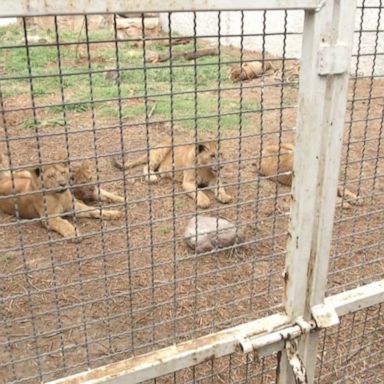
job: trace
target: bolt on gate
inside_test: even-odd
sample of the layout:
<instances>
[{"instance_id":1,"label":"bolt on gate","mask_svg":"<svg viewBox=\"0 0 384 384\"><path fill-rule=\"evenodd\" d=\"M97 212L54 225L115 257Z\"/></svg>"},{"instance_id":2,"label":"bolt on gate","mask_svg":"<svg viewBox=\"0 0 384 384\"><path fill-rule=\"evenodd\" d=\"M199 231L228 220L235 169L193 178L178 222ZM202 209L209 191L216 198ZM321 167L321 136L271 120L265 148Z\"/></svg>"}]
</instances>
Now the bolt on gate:
<instances>
[{"instance_id":1,"label":"bolt on gate","mask_svg":"<svg viewBox=\"0 0 384 384\"><path fill-rule=\"evenodd\" d=\"M163 1L1 1L0 18L18 17L17 23L0 27L0 109L1 113L0 224L1 274L0 379L8 383L170 383L322 383L377 382L383 374L383 342L384 260L381 250L383 227L383 61L382 1L315 0ZM212 217L213 227L202 233L204 216ZM189 234L183 234L190 219Z\"/></svg>"}]
</instances>

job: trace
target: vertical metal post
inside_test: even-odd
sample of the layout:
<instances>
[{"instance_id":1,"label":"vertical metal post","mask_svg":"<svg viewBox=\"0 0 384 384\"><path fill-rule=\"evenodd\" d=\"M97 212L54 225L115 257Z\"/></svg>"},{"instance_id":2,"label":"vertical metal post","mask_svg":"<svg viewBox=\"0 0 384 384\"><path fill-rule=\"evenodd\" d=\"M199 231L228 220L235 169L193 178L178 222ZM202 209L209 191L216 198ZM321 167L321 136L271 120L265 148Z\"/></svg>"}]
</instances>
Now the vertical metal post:
<instances>
[{"instance_id":1,"label":"vertical metal post","mask_svg":"<svg viewBox=\"0 0 384 384\"><path fill-rule=\"evenodd\" d=\"M345 110L346 104L356 4L356 0L326 0L319 11L306 11L303 39L295 156L292 192L292 207L289 228L288 253L285 270L285 308L292 321L301 316L308 320L311 316L311 307L322 302L324 298L327 279L329 257L341 153ZM318 339L318 331L300 338L299 352L307 372L308 383L313 383ZM286 353L283 351L279 363L279 384L295 383L292 372L288 364Z\"/></svg>"}]
</instances>

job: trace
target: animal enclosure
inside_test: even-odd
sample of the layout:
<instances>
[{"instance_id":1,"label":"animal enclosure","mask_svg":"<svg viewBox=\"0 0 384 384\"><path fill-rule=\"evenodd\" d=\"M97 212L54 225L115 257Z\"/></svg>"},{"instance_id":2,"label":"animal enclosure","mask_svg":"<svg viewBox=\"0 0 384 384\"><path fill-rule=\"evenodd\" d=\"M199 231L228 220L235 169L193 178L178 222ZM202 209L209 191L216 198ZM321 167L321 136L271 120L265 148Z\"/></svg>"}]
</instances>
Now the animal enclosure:
<instances>
[{"instance_id":1,"label":"animal enclosure","mask_svg":"<svg viewBox=\"0 0 384 384\"><path fill-rule=\"evenodd\" d=\"M18 17L16 23L0 27L0 289L0 381L6 383L140 383L333 383L380 383L384 374L384 325L382 303L384 299L384 258L382 252L384 193L383 111L383 9L382 0L360 0L355 7L347 0L281 0L239 1L230 7L226 1L158 2L110 2L32 1L14 4L3 0L0 5L0 17ZM190 247L186 242L199 241L203 215L214 219L209 248ZM304 14L303 31L291 31L292 12ZM232 242L222 243L221 219L227 220L232 230ZM302 39L301 58L289 56L287 46ZM186 26L181 33L176 27L181 14ZM255 31L247 30L255 17L260 22ZM236 29L227 29L226 20L235 20ZM185 231L190 219L192 235L186 238Z\"/></svg>"}]
</instances>

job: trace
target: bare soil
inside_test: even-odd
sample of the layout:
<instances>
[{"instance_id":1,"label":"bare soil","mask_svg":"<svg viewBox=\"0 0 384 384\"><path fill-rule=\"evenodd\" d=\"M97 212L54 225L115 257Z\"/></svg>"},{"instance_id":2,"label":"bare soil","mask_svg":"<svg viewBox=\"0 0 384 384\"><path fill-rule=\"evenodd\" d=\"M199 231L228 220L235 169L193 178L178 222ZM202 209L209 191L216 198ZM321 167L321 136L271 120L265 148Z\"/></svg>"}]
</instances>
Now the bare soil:
<instances>
[{"instance_id":1,"label":"bare soil","mask_svg":"<svg viewBox=\"0 0 384 384\"><path fill-rule=\"evenodd\" d=\"M68 112L68 126L42 126L36 131L22 127L21 123L31 116L31 110L5 113L13 165L27 165L38 161L36 132L42 161L49 161L57 150L68 147L72 160L97 157L98 176L102 187L126 196L126 203L119 208L125 212L123 219L110 222L86 219L75 220L83 239L79 244L63 241L56 233L49 233L37 222L24 221L17 226L15 218L0 213L0 268L2 293L0 345L0 382L38 383L126 358L232 326L282 310L283 273L290 204L290 189L259 177L256 171L261 145L293 140L296 116L297 86L275 86L277 80L270 76L265 81L264 91L261 96L259 79L247 83L242 96L247 100L263 101L264 112L250 114L252 128L241 131L238 127L221 132L223 152L228 163L221 172L235 201L227 206L215 203L211 191L212 207L206 212L234 221L243 233L246 243L236 248L196 256L186 245L182 237L186 223L196 212L194 201L182 193L182 187L166 179L150 187L142 180L140 167L124 174L111 166L110 155L121 152L122 137L126 151L146 148L146 127L136 121L123 121L123 129L119 129L119 120L100 118L95 111L95 130L92 129L92 112ZM355 96L363 100L348 104L347 121L353 111L351 133L346 122L340 182L362 197L364 204L348 210L337 208L328 290L331 294L383 277L384 263L380 247L383 235L384 152L381 145L383 100L383 80L374 80L370 95L370 79L358 79ZM249 382L260 382L260 376L253 376L256 369L264 374L265 382L273 382L275 360L271 358L259 363L255 356L236 355L195 368L202 382L239 382L249 374ZM149 142L152 146L171 131L170 123L157 123L155 114L149 127ZM30 97L5 97L5 109L30 106ZM190 143L194 135L177 123L174 128L175 135ZM383 319L376 308L375 326L379 340L384 336ZM184 370L176 375L179 383L194 381L192 370ZM220 96L239 101L239 91L226 91ZM347 350L357 350L361 341L357 336ZM324 376L322 383L335 383L339 376ZM37 110L38 118L50 118L47 110ZM377 378L347 383L379 383ZM357 364L360 358L357 354L350 359ZM284 105L292 108L280 109L281 95ZM171 376L158 382L174 382ZM340 343L351 337L346 333ZM324 365L323 371L334 367ZM350 98L353 92L352 80Z\"/></svg>"}]
</instances>

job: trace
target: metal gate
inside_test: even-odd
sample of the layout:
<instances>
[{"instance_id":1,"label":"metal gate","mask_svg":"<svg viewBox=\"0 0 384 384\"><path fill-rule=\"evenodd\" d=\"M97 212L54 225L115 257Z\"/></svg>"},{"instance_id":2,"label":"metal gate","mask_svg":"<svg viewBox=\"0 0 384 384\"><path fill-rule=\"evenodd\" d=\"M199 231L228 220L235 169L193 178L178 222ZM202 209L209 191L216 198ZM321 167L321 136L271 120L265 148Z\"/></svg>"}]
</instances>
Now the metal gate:
<instances>
[{"instance_id":1,"label":"metal gate","mask_svg":"<svg viewBox=\"0 0 384 384\"><path fill-rule=\"evenodd\" d=\"M0 379L8 383L137 383L146 381L160 383L327 383L352 382L379 383L383 374L383 343L384 260L381 250L383 230L383 71L382 1L319 0L193 1L21 1L1 1L0 18L19 17L17 24L0 27L0 94L2 162L0 172L0 204L11 201L13 214L0 213L1 266ZM189 248L184 241L197 242L202 224L195 218L210 215L215 222L209 243ZM69 189L53 185L49 171L62 163L70 178ZM30 218L23 217L22 198L41 198L41 213ZM71 210L49 208L59 192L71 196ZM233 233L231 243L220 243L222 218L228 219ZM168 153L169 168L163 172L160 163L152 167L153 151ZM141 155L145 175L127 165ZM210 163L214 185L198 172ZM271 173L262 171L265 158L272 159ZM203 155L214 144L209 163L202 163ZM302 38L300 61L292 54ZM285 167L294 148L293 170ZM86 207L77 201L91 197L92 203ZM183 233L191 218L191 236ZM79 187L90 195L74 196ZM69 213L75 225L63 223ZM20 189L35 183L38 189ZM76 179L84 168L84 179Z\"/></svg>"}]
</instances>

